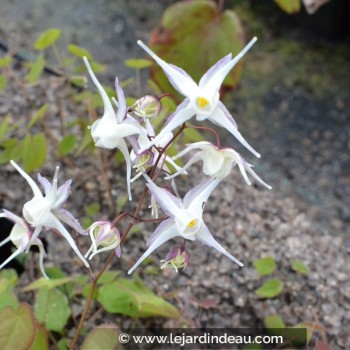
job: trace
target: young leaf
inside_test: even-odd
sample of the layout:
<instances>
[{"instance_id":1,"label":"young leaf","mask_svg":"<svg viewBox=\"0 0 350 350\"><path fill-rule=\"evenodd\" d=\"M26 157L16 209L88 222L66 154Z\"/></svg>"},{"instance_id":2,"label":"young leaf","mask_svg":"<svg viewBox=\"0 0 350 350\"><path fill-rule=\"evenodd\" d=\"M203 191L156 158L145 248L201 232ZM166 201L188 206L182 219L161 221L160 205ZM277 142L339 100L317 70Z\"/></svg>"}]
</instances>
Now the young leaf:
<instances>
[{"instance_id":1,"label":"young leaf","mask_svg":"<svg viewBox=\"0 0 350 350\"><path fill-rule=\"evenodd\" d=\"M19 305L19 301L18 301L17 297L14 292L10 291L2 291L4 292L0 293L0 312L6 307L10 307L14 309L18 309Z\"/></svg>"},{"instance_id":2,"label":"young leaf","mask_svg":"<svg viewBox=\"0 0 350 350\"><path fill-rule=\"evenodd\" d=\"M256 269L261 276L269 275L270 274L275 270L276 266L276 264L274 258L270 257L266 257L261 259L255 260L254 259L253 264Z\"/></svg>"},{"instance_id":3,"label":"young leaf","mask_svg":"<svg viewBox=\"0 0 350 350\"><path fill-rule=\"evenodd\" d=\"M255 294L262 298L273 298L278 296L283 290L284 285L282 281L278 279L270 279L265 282L262 286L255 291Z\"/></svg>"},{"instance_id":4,"label":"young leaf","mask_svg":"<svg viewBox=\"0 0 350 350\"><path fill-rule=\"evenodd\" d=\"M2 68L6 67L12 63L12 56L5 56L0 58L0 68Z\"/></svg>"},{"instance_id":5,"label":"young leaf","mask_svg":"<svg viewBox=\"0 0 350 350\"><path fill-rule=\"evenodd\" d=\"M42 288L52 289L65 284L72 281L72 278L68 277L51 279L48 280L43 277L42 277L37 280L24 287L21 291L26 292L31 291Z\"/></svg>"},{"instance_id":6,"label":"young leaf","mask_svg":"<svg viewBox=\"0 0 350 350\"><path fill-rule=\"evenodd\" d=\"M129 59L124 62L126 66L135 69L142 69L147 68L151 66L152 66L152 62L148 60L144 59Z\"/></svg>"},{"instance_id":7,"label":"young leaf","mask_svg":"<svg viewBox=\"0 0 350 350\"><path fill-rule=\"evenodd\" d=\"M86 57L90 60L92 60L92 56L89 51L79 46L74 44L69 44L67 48L68 52L69 52L74 55L80 58Z\"/></svg>"},{"instance_id":8,"label":"young leaf","mask_svg":"<svg viewBox=\"0 0 350 350\"><path fill-rule=\"evenodd\" d=\"M309 272L308 268L302 262L298 260L292 260L292 262L291 262L293 270L300 273L300 274L307 275Z\"/></svg>"},{"instance_id":9,"label":"young leaf","mask_svg":"<svg viewBox=\"0 0 350 350\"><path fill-rule=\"evenodd\" d=\"M0 311L0 334L3 336L0 336L0 349L11 349L22 350L29 349L34 339L36 331L36 325L29 305L23 304L16 310L10 307L7 307Z\"/></svg>"},{"instance_id":10,"label":"young leaf","mask_svg":"<svg viewBox=\"0 0 350 350\"><path fill-rule=\"evenodd\" d=\"M51 46L53 44L59 39L61 35L61 31L58 29L53 28L46 31L40 35L34 45L35 50L44 50Z\"/></svg>"},{"instance_id":11,"label":"young leaf","mask_svg":"<svg viewBox=\"0 0 350 350\"><path fill-rule=\"evenodd\" d=\"M75 135L72 134L64 136L60 143L58 147L58 156L61 157L68 154L69 153L73 150L77 142L77 139Z\"/></svg>"},{"instance_id":12,"label":"young leaf","mask_svg":"<svg viewBox=\"0 0 350 350\"><path fill-rule=\"evenodd\" d=\"M18 161L22 158L23 146L23 142L16 139L9 139L5 141L7 142L2 143L2 147L5 149L0 153L0 164L8 163L11 159L17 162Z\"/></svg>"},{"instance_id":13,"label":"young leaf","mask_svg":"<svg viewBox=\"0 0 350 350\"><path fill-rule=\"evenodd\" d=\"M59 332L63 330L71 314L69 306L67 297L60 291L56 289L41 288L36 296L35 301L35 315L38 321L44 323L46 329Z\"/></svg>"},{"instance_id":14,"label":"young leaf","mask_svg":"<svg viewBox=\"0 0 350 350\"><path fill-rule=\"evenodd\" d=\"M28 130L38 122L41 118L45 116L46 113L48 108L48 104L44 104L40 109L35 112L27 126L27 128Z\"/></svg>"},{"instance_id":15,"label":"young leaf","mask_svg":"<svg viewBox=\"0 0 350 350\"><path fill-rule=\"evenodd\" d=\"M30 83L33 83L37 81L40 77L42 73L45 66L45 61L43 56L41 55L40 55L36 58L38 59L34 62L30 62L27 64L29 68L30 69L28 73L25 77L25 80Z\"/></svg>"},{"instance_id":16,"label":"young leaf","mask_svg":"<svg viewBox=\"0 0 350 350\"><path fill-rule=\"evenodd\" d=\"M98 295L98 300L108 312L122 314L134 317L146 317L159 316L173 318L179 317L179 312L175 307L156 295L142 283L140 279L130 280L121 278L113 282L101 286Z\"/></svg>"},{"instance_id":17,"label":"young leaf","mask_svg":"<svg viewBox=\"0 0 350 350\"><path fill-rule=\"evenodd\" d=\"M300 11L301 7L301 0L275 0L275 1L280 8L287 13L290 14L296 13Z\"/></svg>"},{"instance_id":18,"label":"young leaf","mask_svg":"<svg viewBox=\"0 0 350 350\"><path fill-rule=\"evenodd\" d=\"M42 132L31 137L29 134L23 141L23 164L25 172L30 172L40 167L44 163L46 159L47 147L45 135Z\"/></svg>"},{"instance_id":19,"label":"young leaf","mask_svg":"<svg viewBox=\"0 0 350 350\"><path fill-rule=\"evenodd\" d=\"M0 91L4 90L6 88L7 84L7 78L2 74L0 74Z\"/></svg>"},{"instance_id":20,"label":"young leaf","mask_svg":"<svg viewBox=\"0 0 350 350\"><path fill-rule=\"evenodd\" d=\"M40 326L37 325L36 330L35 338L34 338L33 342L28 350L47 350L49 349L48 344L47 334L44 327Z\"/></svg>"},{"instance_id":21,"label":"young leaf","mask_svg":"<svg viewBox=\"0 0 350 350\"><path fill-rule=\"evenodd\" d=\"M265 328L272 328L270 329L279 328L285 328L286 326L284 322L280 316L276 314L274 314L272 315L267 316L264 318L264 322Z\"/></svg>"}]
</instances>

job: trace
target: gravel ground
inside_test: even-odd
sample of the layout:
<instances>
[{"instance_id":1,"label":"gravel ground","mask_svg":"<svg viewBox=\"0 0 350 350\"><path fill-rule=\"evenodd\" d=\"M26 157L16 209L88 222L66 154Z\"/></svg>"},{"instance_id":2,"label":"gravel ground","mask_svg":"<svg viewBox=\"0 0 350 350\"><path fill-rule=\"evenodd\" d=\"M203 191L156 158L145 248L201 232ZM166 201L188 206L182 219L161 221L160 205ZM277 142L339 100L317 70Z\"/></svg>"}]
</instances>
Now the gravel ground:
<instances>
[{"instance_id":1,"label":"gravel ground","mask_svg":"<svg viewBox=\"0 0 350 350\"><path fill-rule=\"evenodd\" d=\"M204 218L216 238L231 253L246 264L244 268L238 268L230 260L211 249L197 244L190 244L191 264L183 273L163 270L156 276L148 275L145 268L139 268L139 272L149 286L159 294L176 292L176 304L189 324L199 327L248 327L263 326L263 317L278 312L289 326L304 322L318 323L325 328L331 349L346 349L350 347L350 275L349 200L349 125L348 90L317 99L303 88L286 87L283 83L275 85L269 94L264 95L260 112L268 117L268 121L253 119L242 123L242 132L254 147L263 153L263 160L254 160L259 175L273 186L272 192L257 186L246 186L235 168L231 177L222 182L206 205ZM98 19L104 12L116 27L102 38L102 34L91 37L89 50L100 53L105 63L112 63L117 58L113 71L121 72L123 80L130 72L123 70L121 62L135 53L135 38L147 39L148 33L162 9L153 2L151 8L142 1L138 7L135 2L114 4L103 0L96 6ZM23 69L17 68L6 92L0 94L0 118L9 112L14 116L30 116L33 110L46 101L50 104L46 126L52 133L51 151L55 149L55 139L59 129L59 112L69 116L73 107L67 97L69 92L50 77L45 77L42 85L24 89L15 78L23 76ZM69 206L78 217L83 216L83 204L98 201L102 203L103 212L109 213L98 161L92 163L86 158L70 158L63 161L61 179L73 178L73 192ZM43 15L35 8L36 1L31 0L15 15L11 12L17 6L4 3L0 27L0 32L11 36L17 47L25 46L21 33L29 31L28 42L50 24L33 20ZM0 206L19 213L23 202L30 198L31 194L23 180L9 165L2 165L0 175ZM265 279L260 277L252 266L253 259L273 255L278 265L273 275L285 283L284 291L278 298L267 300L258 299L254 292ZM80 264L78 259L68 251L66 242L48 234L50 253L46 265L59 266L67 271L78 272ZM115 262L115 267L127 270L145 249L145 242L154 226L148 225L129 238L123 250L121 262ZM83 11L82 2L78 0L84 20L90 19L91 27L85 33L72 16L68 26L78 26L76 39L78 43L87 42L92 28L98 27L93 16ZM111 169L109 176L113 185L113 198L125 193L121 169ZM190 179L180 180L181 194L204 179L196 166ZM290 265L292 259L299 259L307 265L310 272L306 277L292 271ZM241 125L247 101L241 98L231 109L239 115L237 122ZM124 40L114 49L101 51L101 42L111 48L111 42L118 32ZM156 267L169 249L162 246L153 256ZM44 175L51 174L55 160L52 156L40 172ZM254 79L242 80L241 90L253 89ZM70 9L57 5L56 18L60 19ZM155 325L175 326L177 321L154 320ZM103 313L94 319L95 324L105 323L107 317ZM209 308L200 307L205 299L213 299L213 306ZM22 15L28 19L17 26L16 18ZM135 199L142 189L139 184L134 190ZM65 40L72 40L72 33L67 30ZM83 248L89 246L88 242L81 242ZM97 266L102 257L98 256L95 262ZM74 109L77 116L84 111ZM110 66L105 77L112 74Z\"/></svg>"}]
</instances>

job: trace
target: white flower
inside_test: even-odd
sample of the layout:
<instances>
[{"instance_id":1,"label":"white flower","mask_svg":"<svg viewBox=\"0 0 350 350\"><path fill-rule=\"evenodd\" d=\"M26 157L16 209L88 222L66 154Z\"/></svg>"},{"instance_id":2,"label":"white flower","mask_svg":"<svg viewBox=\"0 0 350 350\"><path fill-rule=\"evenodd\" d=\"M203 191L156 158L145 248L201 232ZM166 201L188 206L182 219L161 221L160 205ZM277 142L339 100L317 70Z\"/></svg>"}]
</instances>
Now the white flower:
<instances>
[{"instance_id":1,"label":"white flower","mask_svg":"<svg viewBox=\"0 0 350 350\"><path fill-rule=\"evenodd\" d=\"M251 47L255 43L257 39L253 38L248 44L233 60L231 53L220 60L206 72L197 85L189 75L182 69L166 62L160 58L153 52L142 42L138 40L138 43L161 67L171 83L176 90L186 97L173 114L168 120L160 134L146 145L140 149L140 153L146 149L157 143L158 139L164 135L172 131L195 115L198 121L208 120L228 130L238 141L255 155L260 158L260 154L250 146L237 129L237 125L227 109L219 99L219 90L223 81L229 72Z\"/></svg>"},{"instance_id":2,"label":"white flower","mask_svg":"<svg viewBox=\"0 0 350 350\"><path fill-rule=\"evenodd\" d=\"M117 256L120 257L121 253L120 244L120 235L119 231L116 227L112 227L110 221L97 221L92 224L89 229L89 232L92 243L91 247L85 255L86 259L90 254L89 261L97 254L106 251L114 249ZM97 249L100 244L103 248Z\"/></svg>"},{"instance_id":3,"label":"white flower","mask_svg":"<svg viewBox=\"0 0 350 350\"><path fill-rule=\"evenodd\" d=\"M30 186L34 194L33 199L24 204L22 212L24 219L35 229L30 239L34 242L44 227L55 230L65 238L86 267L89 267L89 265L80 252L74 241L66 229L61 222L62 221L81 234L86 234L78 222L73 216L73 215L62 207L70 194L70 188L71 180L66 181L63 185L58 188L57 183L59 167L57 165L52 184L50 184L48 180L39 175L38 179L44 189L45 195L43 195L41 191L31 177L27 174L13 161L10 162L22 176L23 176Z\"/></svg>"},{"instance_id":4,"label":"white flower","mask_svg":"<svg viewBox=\"0 0 350 350\"><path fill-rule=\"evenodd\" d=\"M12 229L10 235L4 240L0 243L0 247L7 243L11 241L15 245L17 249L13 254L0 265L0 269L1 269L20 254L23 253L27 253L32 245L38 246L40 255L39 258L39 263L40 269L44 277L48 280L48 277L45 272L43 264L43 260L46 255L44 247L40 239L33 237L33 233L28 226L24 220L13 213L4 209L3 208L3 213L0 213L0 218L4 217L11 221L15 224Z\"/></svg>"},{"instance_id":5,"label":"white flower","mask_svg":"<svg viewBox=\"0 0 350 350\"><path fill-rule=\"evenodd\" d=\"M140 258L132 268L128 272L129 274L133 272L144 259L148 257L151 253L161 245L171 239L177 236L193 241L197 240L216 249L220 252L228 257L242 267L244 265L230 254L216 241L203 221L202 216L205 203L212 192L220 181L212 179L197 186L187 193L182 201L167 191L156 186L152 180L146 175L144 175L148 181L147 185L151 193L155 198L161 208L169 218L162 222L155 231L148 242L149 248Z\"/></svg>"},{"instance_id":6,"label":"white flower","mask_svg":"<svg viewBox=\"0 0 350 350\"><path fill-rule=\"evenodd\" d=\"M252 185L246 173L247 172L256 180L270 190L271 186L264 182L252 169L253 165L246 162L242 156L231 148L219 148L209 142L203 141L187 145L187 147L172 159L177 159L183 156L193 150L198 150L189 160L185 166L178 172L170 176L166 177L166 179L171 179L185 172L188 167L200 160L203 160L203 172L210 177L221 179L227 176L231 171L233 167L238 166L243 177L247 184Z\"/></svg>"},{"instance_id":7,"label":"white flower","mask_svg":"<svg viewBox=\"0 0 350 350\"><path fill-rule=\"evenodd\" d=\"M129 200L132 200L130 184L131 170L131 163L128 149L126 144L125 137L142 133L142 128L138 122L127 114L127 107L123 91L119 85L117 77L115 81L115 87L118 98L118 107L117 116L115 113L111 102L107 94L97 79L92 70L86 57L83 58L92 80L97 88L100 94L104 104L104 113L102 118L96 120L91 127L91 133L96 146L98 147L110 149L118 148L122 153L125 159L127 168L127 180Z\"/></svg>"}]
</instances>

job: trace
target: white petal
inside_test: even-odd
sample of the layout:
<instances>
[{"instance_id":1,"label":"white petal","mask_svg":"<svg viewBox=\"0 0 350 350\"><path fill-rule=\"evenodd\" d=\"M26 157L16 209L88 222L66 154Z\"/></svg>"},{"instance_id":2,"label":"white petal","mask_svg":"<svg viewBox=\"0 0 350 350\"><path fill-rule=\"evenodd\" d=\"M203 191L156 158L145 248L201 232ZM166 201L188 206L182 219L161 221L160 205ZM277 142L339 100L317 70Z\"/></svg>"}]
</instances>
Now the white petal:
<instances>
[{"instance_id":1,"label":"white petal","mask_svg":"<svg viewBox=\"0 0 350 350\"><path fill-rule=\"evenodd\" d=\"M53 206L55 202L57 194L57 190L58 186L57 187L58 180L58 176L59 168L57 165L56 167L53 179L52 185L49 192L48 193L45 198L48 203L50 203L50 206Z\"/></svg>"},{"instance_id":2,"label":"white petal","mask_svg":"<svg viewBox=\"0 0 350 350\"><path fill-rule=\"evenodd\" d=\"M40 255L39 256L39 265L41 272L44 277L44 278L48 280L49 278L46 273L44 267L43 261L46 254L44 247L42 243L39 239L37 239L32 242L32 245L36 245L38 246Z\"/></svg>"},{"instance_id":3,"label":"white petal","mask_svg":"<svg viewBox=\"0 0 350 350\"><path fill-rule=\"evenodd\" d=\"M201 230L197 235L197 240L198 240L216 249L221 253L225 255L240 266L244 266L243 263L242 263L229 253L215 240L205 224L203 222Z\"/></svg>"},{"instance_id":4,"label":"white petal","mask_svg":"<svg viewBox=\"0 0 350 350\"><path fill-rule=\"evenodd\" d=\"M126 100L125 99L124 93L118 82L118 78L116 76L115 81L115 87L118 98L118 104L117 102L118 107L117 116L116 115L117 120L119 123L123 121L123 120L126 116L127 112Z\"/></svg>"},{"instance_id":5,"label":"white petal","mask_svg":"<svg viewBox=\"0 0 350 350\"><path fill-rule=\"evenodd\" d=\"M118 147L122 153L124 157L126 162L127 172L127 184L128 196L130 201L132 200L131 189L131 161L128 149L126 144L124 140L123 140L119 143Z\"/></svg>"},{"instance_id":6,"label":"white petal","mask_svg":"<svg viewBox=\"0 0 350 350\"><path fill-rule=\"evenodd\" d=\"M142 262L145 259L156 249L161 245L167 241L179 235L175 225L173 225L168 228L161 234L160 234L156 240L154 240L152 244L147 250L139 259L135 264L128 272L128 274L131 274Z\"/></svg>"},{"instance_id":7,"label":"white petal","mask_svg":"<svg viewBox=\"0 0 350 350\"><path fill-rule=\"evenodd\" d=\"M1 269L6 265L12 260L16 257L23 252L19 247L13 254L9 257L0 265L0 269Z\"/></svg>"},{"instance_id":8,"label":"white petal","mask_svg":"<svg viewBox=\"0 0 350 350\"><path fill-rule=\"evenodd\" d=\"M172 179L177 176L181 174L187 173L186 172L186 170L192 165L201 159L200 155L198 154L201 152L199 152L192 157L189 160L183 167L184 168L180 168L180 170L170 176L165 177L165 179Z\"/></svg>"},{"instance_id":9,"label":"white petal","mask_svg":"<svg viewBox=\"0 0 350 350\"><path fill-rule=\"evenodd\" d=\"M142 41L138 40L138 45L140 45L161 67L171 83L177 91L178 91L183 95L187 97L193 96L198 90L198 86L193 80L185 71L178 67L171 64L169 64L160 58L145 45Z\"/></svg>"},{"instance_id":10,"label":"white petal","mask_svg":"<svg viewBox=\"0 0 350 350\"><path fill-rule=\"evenodd\" d=\"M91 68L91 67L86 57L83 57L86 66L92 80L99 91L100 94L104 104L104 113L103 118L116 121L116 118L114 110L112 105L107 94L97 79Z\"/></svg>"},{"instance_id":11,"label":"white petal","mask_svg":"<svg viewBox=\"0 0 350 350\"><path fill-rule=\"evenodd\" d=\"M236 127L231 119L227 116L225 112L221 107L221 102L219 102L218 105L208 119L214 123L228 130L233 136L237 138L237 140L257 157L259 158L261 157L259 153L254 150L243 137Z\"/></svg>"},{"instance_id":12,"label":"white petal","mask_svg":"<svg viewBox=\"0 0 350 350\"><path fill-rule=\"evenodd\" d=\"M41 192L39 188L31 177L27 174L12 160L10 162L21 175L23 176L30 186L35 196L43 197Z\"/></svg>"}]
</instances>

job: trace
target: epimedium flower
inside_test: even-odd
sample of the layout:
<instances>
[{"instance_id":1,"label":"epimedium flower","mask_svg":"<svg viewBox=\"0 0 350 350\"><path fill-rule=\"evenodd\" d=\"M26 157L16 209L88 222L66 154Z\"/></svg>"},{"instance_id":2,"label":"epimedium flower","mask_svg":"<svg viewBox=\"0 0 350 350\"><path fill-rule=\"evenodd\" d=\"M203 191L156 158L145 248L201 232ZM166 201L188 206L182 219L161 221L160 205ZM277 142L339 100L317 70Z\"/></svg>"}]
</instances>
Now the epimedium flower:
<instances>
[{"instance_id":1,"label":"epimedium flower","mask_svg":"<svg viewBox=\"0 0 350 350\"><path fill-rule=\"evenodd\" d=\"M110 221L97 221L92 224L89 229L89 233L92 243L91 247L85 255L85 258L89 257L89 261L97 254L106 251L114 249L117 256L120 257L121 253L120 242L120 234L119 230L115 227L111 225ZM102 248L98 249L98 246L102 246Z\"/></svg>"},{"instance_id":2,"label":"epimedium flower","mask_svg":"<svg viewBox=\"0 0 350 350\"><path fill-rule=\"evenodd\" d=\"M48 280L48 277L45 272L43 264L43 260L46 254L43 244L39 238L34 238L33 233L30 229L28 225L24 220L13 213L7 210L3 209L3 213L0 213L0 218L2 217L6 218L14 223L14 225L8 237L0 243L0 247L7 243L11 241L15 245L16 249L11 256L9 256L0 266L0 270L11 261L19 255L23 253L28 253L30 247L34 245L38 247L39 251L39 263L40 269L44 277Z\"/></svg>"},{"instance_id":3,"label":"epimedium flower","mask_svg":"<svg viewBox=\"0 0 350 350\"><path fill-rule=\"evenodd\" d=\"M220 252L228 257L242 267L244 265L229 253L215 240L202 218L203 211L205 203L212 192L216 187L220 181L219 179L211 179L195 187L186 194L183 200L176 197L169 192L159 187L145 174L144 175L147 180L147 185L150 191L163 211L169 218L165 220L160 224L152 235L147 243L149 247L145 252L128 272L130 275L140 264L140 263L162 244L175 237L179 236L187 240L193 241L197 240L216 249Z\"/></svg>"},{"instance_id":4,"label":"epimedium flower","mask_svg":"<svg viewBox=\"0 0 350 350\"><path fill-rule=\"evenodd\" d=\"M221 179L227 176L231 171L233 167L238 166L243 177L247 184L251 186L251 182L247 176L247 172L257 181L270 190L272 187L266 183L256 174L252 168L253 166L245 161L243 157L237 152L231 148L220 148L207 141L202 141L187 145L185 149L172 158L177 159L183 156L189 152L194 150L198 150L188 161L180 171L170 176L166 177L166 179L171 179L186 171L186 169L195 163L201 160L203 161L203 172L210 177Z\"/></svg>"},{"instance_id":5,"label":"epimedium flower","mask_svg":"<svg viewBox=\"0 0 350 350\"><path fill-rule=\"evenodd\" d=\"M89 63L86 57L83 58L91 78L100 93L104 106L104 113L102 118L96 120L91 127L91 134L96 146L98 147L110 149L118 148L122 153L126 162L127 170L127 183L129 200L132 200L130 183L131 173L131 162L128 149L125 138L129 136L139 134L143 132L142 128L136 120L127 114L127 107L124 94L122 88L119 86L118 77L115 81L115 87L117 94L118 100L117 104L118 108L117 114L115 114L112 104L107 94L93 72Z\"/></svg>"},{"instance_id":6,"label":"epimedium flower","mask_svg":"<svg viewBox=\"0 0 350 350\"><path fill-rule=\"evenodd\" d=\"M90 266L80 252L75 242L61 221L68 225L80 234L86 234L86 233L72 214L65 209L63 207L70 194L70 190L71 180L66 181L62 186L57 187L59 167L57 165L52 184L45 178L39 174L38 179L44 190L44 196L32 178L21 169L12 159L10 162L15 168L24 178L27 181L33 192L34 196L31 200L24 204L22 212L24 218L34 230L31 236L31 240L33 243L44 228L55 230L67 240L71 247L86 267Z\"/></svg>"},{"instance_id":7,"label":"epimedium flower","mask_svg":"<svg viewBox=\"0 0 350 350\"><path fill-rule=\"evenodd\" d=\"M251 47L256 42L257 38L255 36L236 57L232 58L232 54L228 54L211 67L203 76L200 80L198 86L194 81L184 70L163 60L147 47L141 40L137 42L158 64L162 69L175 89L185 97L185 100L179 105L174 113L169 118L160 134L140 149L141 152L157 143L158 139L167 133L172 131L179 126L189 120L195 115L198 121L208 120L226 129L244 146L256 156L259 158L260 154L251 147L238 130L237 125L230 113L219 99L219 90L223 81L229 72Z\"/></svg>"},{"instance_id":8,"label":"epimedium flower","mask_svg":"<svg viewBox=\"0 0 350 350\"><path fill-rule=\"evenodd\" d=\"M180 247L178 247L172 248L166 256L164 260L159 260L162 264L160 268L162 269L169 268L173 267L177 273L178 269L182 268L183 270L189 265L190 259L190 255L186 249L185 250L184 244Z\"/></svg>"},{"instance_id":9,"label":"epimedium flower","mask_svg":"<svg viewBox=\"0 0 350 350\"><path fill-rule=\"evenodd\" d=\"M146 95L136 101L132 107L134 114L139 117L146 119L147 118L157 118L159 115L161 111L162 107L162 105L158 97L150 95Z\"/></svg>"}]
</instances>

